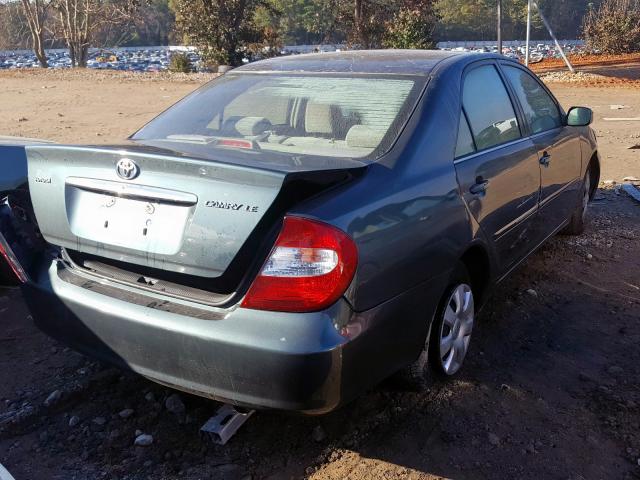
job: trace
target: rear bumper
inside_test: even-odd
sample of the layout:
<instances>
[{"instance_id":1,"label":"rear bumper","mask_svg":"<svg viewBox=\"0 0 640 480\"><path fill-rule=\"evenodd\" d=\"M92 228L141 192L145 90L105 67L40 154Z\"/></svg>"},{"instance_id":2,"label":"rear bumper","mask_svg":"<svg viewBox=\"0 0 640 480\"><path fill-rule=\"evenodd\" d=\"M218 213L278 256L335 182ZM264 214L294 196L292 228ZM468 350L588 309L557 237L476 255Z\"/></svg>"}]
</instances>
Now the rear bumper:
<instances>
[{"instance_id":1,"label":"rear bumper","mask_svg":"<svg viewBox=\"0 0 640 480\"><path fill-rule=\"evenodd\" d=\"M386 377L414 360L423 348L429 325L446 280L445 276L433 279L366 312L355 313L343 299L324 311L304 314L268 312L246 309L223 310L211 307L195 308L193 304L168 302L166 298L137 293L113 283L70 271L60 261L53 261L22 286L24 298L38 327L51 336L88 355L133 371L161 384L228 403L257 408L293 411L308 414L326 413L351 400ZM339 334L336 325L347 330L349 339Z\"/></svg>"},{"instance_id":2,"label":"rear bumper","mask_svg":"<svg viewBox=\"0 0 640 480\"><path fill-rule=\"evenodd\" d=\"M238 308L232 311L194 308L139 295L104 282L98 283L80 276L80 281L69 282L68 269L55 261L36 278L23 286L23 294L38 327L51 336L86 354L131 370L160 383L203 396L238 405L314 413L322 413L336 408L342 401L341 381L343 350L347 341L336 330L333 323L347 321L351 312L346 302L341 301L326 311L308 314L294 314L266 312ZM138 297L134 303L132 295Z\"/></svg>"}]
</instances>

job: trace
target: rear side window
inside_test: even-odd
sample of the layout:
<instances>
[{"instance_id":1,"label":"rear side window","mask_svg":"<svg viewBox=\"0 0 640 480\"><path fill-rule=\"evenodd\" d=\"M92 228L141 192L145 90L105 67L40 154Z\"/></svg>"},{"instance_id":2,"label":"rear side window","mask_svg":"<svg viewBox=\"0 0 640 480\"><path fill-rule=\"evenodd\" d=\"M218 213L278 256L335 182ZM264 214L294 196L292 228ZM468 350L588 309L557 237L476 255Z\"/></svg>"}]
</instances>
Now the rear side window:
<instances>
[{"instance_id":1,"label":"rear side window","mask_svg":"<svg viewBox=\"0 0 640 480\"><path fill-rule=\"evenodd\" d=\"M475 152L475 148L470 130L464 112L461 112L460 117L458 135L455 154L455 159L469 154Z\"/></svg>"},{"instance_id":2,"label":"rear side window","mask_svg":"<svg viewBox=\"0 0 640 480\"><path fill-rule=\"evenodd\" d=\"M514 89L522 107L533 134L538 133L558 127L562 125L560 113L555 103L539 82L531 75L523 70L515 67L505 66L504 71L509 81Z\"/></svg>"},{"instance_id":3,"label":"rear side window","mask_svg":"<svg viewBox=\"0 0 640 480\"><path fill-rule=\"evenodd\" d=\"M520 138L521 134L515 112L504 84L495 67L490 64L473 69L466 75L463 90L463 105L469 121L474 140L478 150L486 149Z\"/></svg>"}]
</instances>

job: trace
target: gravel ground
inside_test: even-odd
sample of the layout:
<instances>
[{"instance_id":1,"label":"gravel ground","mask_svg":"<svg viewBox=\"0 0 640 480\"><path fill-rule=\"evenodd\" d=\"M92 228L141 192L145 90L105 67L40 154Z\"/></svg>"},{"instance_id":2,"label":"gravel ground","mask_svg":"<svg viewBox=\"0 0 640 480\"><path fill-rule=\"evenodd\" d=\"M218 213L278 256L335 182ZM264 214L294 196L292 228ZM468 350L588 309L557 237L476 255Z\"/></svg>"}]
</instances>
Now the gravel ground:
<instances>
[{"instance_id":1,"label":"gravel ground","mask_svg":"<svg viewBox=\"0 0 640 480\"><path fill-rule=\"evenodd\" d=\"M574 73L567 71L556 71L552 72L541 73L539 76L545 83L586 83L603 81L609 78L603 75L601 75L578 71Z\"/></svg>"},{"instance_id":2,"label":"gravel ground","mask_svg":"<svg viewBox=\"0 0 640 480\"><path fill-rule=\"evenodd\" d=\"M607 116L635 116L640 104L640 94L629 90L553 86L564 104L587 104L594 108L603 158L603 183L591 208L588 229L581 237L557 237L535 254L500 287L482 314L464 371L454 382L434 383L429 392L406 392L391 379L340 410L324 417L308 418L269 412L258 412L225 448L200 437L198 429L217 408L214 402L166 389L138 376L97 363L58 344L36 330L17 290L0 290L0 460L18 480L28 479L276 479L303 478L322 479L504 479L640 479L640 358L638 324L640 320L640 205L616 188L625 176L640 177L637 149L629 149L637 140L637 123L604 121ZM61 78L0 76L0 132L44 137L62 141L115 141L191 89L195 84L171 80L140 82L106 75L97 88L88 88L79 77ZM621 104L622 113L610 107Z\"/></svg>"},{"instance_id":3,"label":"gravel ground","mask_svg":"<svg viewBox=\"0 0 640 480\"><path fill-rule=\"evenodd\" d=\"M405 392L390 380L339 411L321 418L307 418L267 412L258 412L226 447L215 446L198 435L199 428L217 407L213 402L168 390L131 373L124 373L76 354L36 331L16 290L0 292L0 460L19 479L222 479L303 478L323 479L408 478L485 478L632 479L640 475L640 335L636 327L640 318L640 286L637 273L640 268L640 206L614 189L601 190L593 205L588 231L580 237L558 237L534 256L500 288L481 318L463 376L448 384L435 383L428 393Z\"/></svg>"},{"instance_id":4,"label":"gravel ground","mask_svg":"<svg viewBox=\"0 0 640 480\"><path fill-rule=\"evenodd\" d=\"M637 89L640 85L640 54L627 54L623 55L588 55L570 56L569 59L576 71L574 74L569 72L562 59L546 59L530 66L546 83L560 84L564 83L573 85L578 84L585 87L593 87L598 86L632 88Z\"/></svg>"},{"instance_id":5,"label":"gravel ground","mask_svg":"<svg viewBox=\"0 0 640 480\"><path fill-rule=\"evenodd\" d=\"M139 72L108 70L84 69L51 69L47 70L39 69L31 70L10 70L0 71L0 79L17 79L21 81L26 78L30 81L73 81L78 80L84 83L94 83L112 82L142 84L150 82L185 83L200 84L216 78L221 75L217 73L173 73L168 71L152 72Z\"/></svg>"}]
</instances>

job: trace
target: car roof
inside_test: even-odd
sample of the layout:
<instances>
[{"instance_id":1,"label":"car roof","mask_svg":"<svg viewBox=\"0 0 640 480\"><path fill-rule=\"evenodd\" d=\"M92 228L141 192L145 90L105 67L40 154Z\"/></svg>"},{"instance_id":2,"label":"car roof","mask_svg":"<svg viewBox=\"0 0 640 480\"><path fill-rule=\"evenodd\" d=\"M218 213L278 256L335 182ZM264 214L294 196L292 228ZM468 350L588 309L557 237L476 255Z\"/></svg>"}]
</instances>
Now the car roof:
<instances>
[{"instance_id":1,"label":"car roof","mask_svg":"<svg viewBox=\"0 0 640 480\"><path fill-rule=\"evenodd\" d=\"M233 70L232 73L254 72L302 72L325 73L368 73L391 74L428 75L438 63L446 59L458 59L463 63L484 58L499 58L494 54L469 53L437 50L408 50L391 49L387 50L355 50L340 52L301 54L277 57L248 64Z\"/></svg>"}]
</instances>

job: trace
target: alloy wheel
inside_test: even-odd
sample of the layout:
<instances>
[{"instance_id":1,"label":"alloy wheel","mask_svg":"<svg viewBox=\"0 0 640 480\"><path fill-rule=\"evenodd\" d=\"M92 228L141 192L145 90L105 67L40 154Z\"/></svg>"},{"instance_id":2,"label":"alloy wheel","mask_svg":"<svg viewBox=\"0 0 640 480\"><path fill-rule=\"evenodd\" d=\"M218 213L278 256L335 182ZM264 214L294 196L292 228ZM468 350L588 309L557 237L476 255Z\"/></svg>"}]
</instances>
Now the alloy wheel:
<instances>
[{"instance_id":1,"label":"alloy wheel","mask_svg":"<svg viewBox=\"0 0 640 480\"><path fill-rule=\"evenodd\" d=\"M442 369L446 375L453 375L460 369L467 353L473 328L474 318L474 300L472 291L470 286L466 284L458 284L453 290L448 300L443 313L444 317L441 326L439 338L439 350Z\"/></svg>"}]
</instances>

